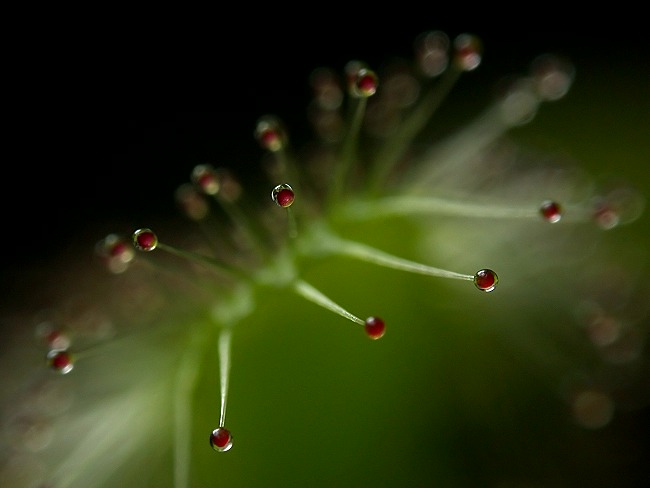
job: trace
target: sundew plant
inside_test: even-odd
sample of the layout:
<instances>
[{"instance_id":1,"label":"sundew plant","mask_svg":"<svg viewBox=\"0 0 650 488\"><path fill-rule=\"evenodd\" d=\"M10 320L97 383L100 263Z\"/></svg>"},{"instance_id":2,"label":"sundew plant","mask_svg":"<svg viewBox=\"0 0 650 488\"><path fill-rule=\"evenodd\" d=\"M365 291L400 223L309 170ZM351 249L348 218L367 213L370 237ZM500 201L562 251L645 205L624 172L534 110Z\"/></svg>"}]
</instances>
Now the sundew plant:
<instances>
[{"instance_id":1,"label":"sundew plant","mask_svg":"<svg viewBox=\"0 0 650 488\"><path fill-rule=\"evenodd\" d=\"M302 79L288 78L304 108L299 114L262 109L249 123L247 149L226 156L217 149L228 133L213 134L213 150L184 154L170 172L183 175L168 194L170 212L134 212L97 222L81 222L70 255L11 284L16 300L3 302L2 390L0 400L0 485L7 488L273 486L450 486L454 487L641 486L650 446L647 435L650 391L647 344L649 324L647 174L639 170L649 152L606 146L594 135L589 152L571 144L571 128L591 121L560 108L589 106L597 119L617 107L581 91L581 68L564 52L534 52L527 63L489 81L473 78L489 59L489 43L473 32L456 33L433 29L413 34L411 51L376 64L354 56L341 66L315 65ZM629 115L630 133L650 129L643 102ZM115 187L115 200L141 201L149 209L151 194L146 186L134 194ZM170 169L138 154L155 175ZM261 81L257 96L273 100Z\"/></svg>"}]
</instances>

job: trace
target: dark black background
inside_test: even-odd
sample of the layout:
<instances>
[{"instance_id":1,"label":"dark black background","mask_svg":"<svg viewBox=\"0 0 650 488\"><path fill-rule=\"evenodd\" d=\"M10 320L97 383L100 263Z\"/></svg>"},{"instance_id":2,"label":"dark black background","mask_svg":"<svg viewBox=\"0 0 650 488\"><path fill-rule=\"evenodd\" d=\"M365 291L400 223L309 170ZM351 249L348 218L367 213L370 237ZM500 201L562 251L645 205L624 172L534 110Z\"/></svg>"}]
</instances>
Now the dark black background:
<instances>
[{"instance_id":1,"label":"dark black background","mask_svg":"<svg viewBox=\"0 0 650 488\"><path fill-rule=\"evenodd\" d=\"M608 60L625 58L647 76L649 60L647 35L633 28L627 13L622 21L603 13L600 21L573 20L554 13L548 15L492 12L471 16L467 11L445 16L416 10L382 11L378 7L357 18L346 12L315 13L262 11L244 5L244 13L175 12L89 11L24 12L8 19L13 31L4 47L3 91L5 135L1 206L3 219L4 271L8 277L27 262L46 264L67 248L82 231L119 215L135 222L152 214L172 211L174 190L196 163L208 161L233 167L243 175L255 170L262 153L252 136L257 116L274 112L287 120L299 137L306 136L305 111L309 93L307 78L313 68L324 65L341 70L350 59L362 59L374 66L395 55L409 57L416 34L431 29L442 29L452 37L466 31L481 36L485 50L482 71L497 73L524 69L532 57L548 50L568 55L577 64L601 65L607 71Z\"/></svg>"}]
</instances>

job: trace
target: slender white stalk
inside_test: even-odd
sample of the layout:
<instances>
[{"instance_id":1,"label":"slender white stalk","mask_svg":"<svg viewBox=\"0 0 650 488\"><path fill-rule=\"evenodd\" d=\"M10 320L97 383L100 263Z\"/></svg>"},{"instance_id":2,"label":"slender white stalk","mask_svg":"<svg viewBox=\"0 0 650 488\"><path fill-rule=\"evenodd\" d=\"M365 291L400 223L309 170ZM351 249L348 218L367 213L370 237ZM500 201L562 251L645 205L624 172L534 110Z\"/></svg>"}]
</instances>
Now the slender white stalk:
<instances>
[{"instance_id":1,"label":"slender white stalk","mask_svg":"<svg viewBox=\"0 0 650 488\"><path fill-rule=\"evenodd\" d=\"M366 219L393 216L410 216L418 214L429 214L485 218L539 219L539 208L518 208L510 206L504 206L457 201L446 199L428 197L407 196L409 197L388 197L372 201L354 202L347 206L344 217L352 219L362 218Z\"/></svg>"},{"instance_id":2,"label":"slender white stalk","mask_svg":"<svg viewBox=\"0 0 650 488\"><path fill-rule=\"evenodd\" d=\"M474 279L474 275L465 274L433 267L391 255L382 251L357 242L337 239L334 245L330 249L338 254L352 257L375 264L391 268L425 275L471 281Z\"/></svg>"},{"instance_id":3,"label":"slender white stalk","mask_svg":"<svg viewBox=\"0 0 650 488\"><path fill-rule=\"evenodd\" d=\"M220 366L220 390L221 406L219 426L224 428L226 411L228 389L228 384L230 371L231 349L231 329L223 329L219 336L218 347Z\"/></svg>"},{"instance_id":4,"label":"slender white stalk","mask_svg":"<svg viewBox=\"0 0 650 488\"><path fill-rule=\"evenodd\" d=\"M360 325L364 325L365 321L352 314L330 299L311 285L302 280L297 280L294 284L294 291L308 300L329 310L340 315L345 318Z\"/></svg>"}]
</instances>

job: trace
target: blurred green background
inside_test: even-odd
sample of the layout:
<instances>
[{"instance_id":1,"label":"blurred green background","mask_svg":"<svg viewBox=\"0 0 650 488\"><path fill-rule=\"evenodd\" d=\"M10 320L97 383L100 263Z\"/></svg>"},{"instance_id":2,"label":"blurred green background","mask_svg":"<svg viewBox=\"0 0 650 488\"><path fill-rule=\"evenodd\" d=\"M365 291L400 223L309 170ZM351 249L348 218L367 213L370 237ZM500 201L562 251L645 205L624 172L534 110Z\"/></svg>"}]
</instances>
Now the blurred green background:
<instances>
[{"instance_id":1,"label":"blurred green background","mask_svg":"<svg viewBox=\"0 0 650 488\"><path fill-rule=\"evenodd\" d=\"M377 314L387 319L388 332L381 341L371 342L353 325L290 294L270 291L259 296L255 316L240 323L233 337L232 372L227 422L235 437L235 447L224 455L208 448L207 436L218 420L218 364L214 354L207 359L194 400L196 409L191 486L443 487L643 487L650 478L650 376L647 347L633 367L602 367L574 330L547 321L567 318L545 303L513 302L503 295L478 295L464 283L449 283L329 258L306 269L305 277L358 316ZM7 185L17 189L4 197L9 261L3 271L3 310L40 301L31 269L46 270L59 263L89 261L95 241L118 227L126 231L176 214L172 193L198 162L224 164L245 177L262 156L251 134L258 115L277 112L300 139L310 137L304 123L310 70L323 64L340 70L350 58L366 59L372 67L393 55L409 56L413 38L425 29L442 29L452 36L467 30L484 38L484 65L464 79L446 115L470 120L501 74L524 72L533 57L549 50L567 55L576 64L576 82L566 99L543 107L533 124L514 131L514 138L551 152L560 148L600 179L620 175L650 196L650 62L647 37L632 31L625 37L603 29L499 27L477 24L402 22L401 18L369 25L352 22L323 26L306 24L290 27L241 25L234 35L215 28L137 23L117 29L92 24L54 30L30 47L28 34L11 76L18 92L10 137L21 149L9 164L16 167ZM576 421L565 395L573 378L603 378L626 394L606 426L587 429ZM643 277L649 271L650 221L647 211L636 223L606 235L608 244ZM388 232L373 225L356 229L360 236L413 256L419 228L398 220ZM151 459L152 486L171 486L171 446L155 444L142 457ZM646 341L648 336L648 298L640 296L638 324ZM143 464L124 467L126 480L140 476ZM540 284L530 283L529 297Z\"/></svg>"}]
</instances>

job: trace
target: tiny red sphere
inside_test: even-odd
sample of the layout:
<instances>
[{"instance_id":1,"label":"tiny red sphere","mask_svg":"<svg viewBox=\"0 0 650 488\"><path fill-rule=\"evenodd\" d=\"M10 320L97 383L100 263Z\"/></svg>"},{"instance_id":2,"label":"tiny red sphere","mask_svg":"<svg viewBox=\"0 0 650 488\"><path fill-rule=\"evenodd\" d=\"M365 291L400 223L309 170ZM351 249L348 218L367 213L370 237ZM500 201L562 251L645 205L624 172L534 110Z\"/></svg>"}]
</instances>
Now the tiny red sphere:
<instances>
[{"instance_id":1,"label":"tiny red sphere","mask_svg":"<svg viewBox=\"0 0 650 488\"><path fill-rule=\"evenodd\" d=\"M293 204L295 198L295 194L293 190L290 185L286 184L277 185L272 191L271 196L272 200L280 207L287 208Z\"/></svg>"},{"instance_id":2,"label":"tiny red sphere","mask_svg":"<svg viewBox=\"0 0 650 488\"><path fill-rule=\"evenodd\" d=\"M232 446L232 436L229 430L223 427L220 427L214 430L213 430L210 436L210 444L215 451L223 452L229 450Z\"/></svg>"},{"instance_id":3,"label":"tiny red sphere","mask_svg":"<svg viewBox=\"0 0 650 488\"><path fill-rule=\"evenodd\" d=\"M158 244L158 240L156 234L152 231L148 229L140 229L135 231L133 237L134 245L139 249L143 251L151 251L155 249Z\"/></svg>"},{"instance_id":4,"label":"tiny red sphere","mask_svg":"<svg viewBox=\"0 0 650 488\"><path fill-rule=\"evenodd\" d=\"M291 206L294 200L295 195L293 191L288 189L283 189L278 192L277 197L277 202L281 207L285 208Z\"/></svg>"},{"instance_id":5,"label":"tiny red sphere","mask_svg":"<svg viewBox=\"0 0 650 488\"><path fill-rule=\"evenodd\" d=\"M69 337L65 333L60 330L55 329L48 333L45 338L47 343L48 347L53 350L63 350L67 349L70 345L71 341Z\"/></svg>"},{"instance_id":6,"label":"tiny red sphere","mask_svg":"<svg viewBox=\"0 0 650 488\"><path fill-rule=\"evenodd\" d=\"M277 147L280 143L280 138L278 133L275 130L269 129L262 132L260 136L260 140L262 144L265 148L271 149Z\"/></svg>"},{"instance_id":7,"label":"tiny red sphere","mask_svg":"<svg viewBox=\"0 0 650 488\"><path fill-rule=\"evenodd\" d=\"M69 356L69 354L64 351L61 351L56 354L51 360L52 367L58 370L62 369L71 363L71 359Z\"/></svg>"},{"instance_id":8,"label":"tiny red sphere","mask_svg":"<svg viewBox=\"0 0 650 488\"><path fill-rule=\"evenodd\" d=\"M52 350L48 355L48 360L50 367L56 371L61 373L66 374L72 370L74 366L72 355L69 352L61 350L62 351Z\"/></svg>"},{"instance_id":9,"label":"tiny red sphere","mask_svg":"<svg viewBox=\"0 0 650 488\"><path fill-rule=\"evenodd\" d=\"M562 217L561 208L559 204L553 201L546 201L542 203L540 209L540 213L544 219L551 223L555 223L559 221Z\"/></svg>"},{"instance_id":10,"label":"tiny red sphere","mask_svg":"<svg viewBox=\"0 0 650 488\"><path fill-rule=\"evenodd\" d=\"M489 292L495 289L498 282L498 278L497 274L493 271L489 269L482 269L477 272L474 277L474 282L477 288L482 291Z\"/></svg>"},{"instance_id":11,"label":"tiny red sphere","mask_svg":"<svg viewBox=\"0 0 650 488\"><path fill-rule=\"evenodd\" d=\"M377 317L368 317L365 322L365 329L366 333L371 339L375 340L380 338L384 335L385 331L385 323L381 318Z\"/></svg>"},{"instance_id":12,"label":"tiny red sphere","mask_svg":"<svg viewBox=\"0 0 650 488\"><path fill-rule=\"evenodd\" d=\"M207 171L197 177L197 183L203 192L210 195L213 195L217 193L219 188L219 184L218 180L216 176L213 172Z\"/></svg>"},{"instance_id":13,"label":"tiny red sphere","mask_svg":"<svg viewBox=\"0 0 650 488\"><path fill-rule=\"evenodd\" d=\"M357 88L360 93L365 96L370 96L374 94L377 90L378 82L377 78L375 74L371 72L366 70L362 70L359 74L356 83Z\"/></svg>"},{"instance_id":14,"label":"tiny red sphere","mask_svg":"<svg viewBox=\"0 0 650 488\"><path fill-rule=\"evenodd\" d=\"M469 34L461 34L454 40L455 50L455 60L458 66L465 71L471 71L478 67L481 62L481 46L478 38Z\"/></svg>"},{"instance_id":15,"label":"tiny red sphere","mask_svg":"<svg viewBox=\"0 0 650 488\"><path fill-rule=\"evenodd\" d=\"M259 119L255 130L255 136L259 143L263 148L273 152L281 151L286 141L286 135L281 123L277 118L270 116L265 116Z\"/></svg>"},{"instance_id":16,"label":"tiny red sphere","mask_svg":"<svg viewBox=\"0 0 650 488\"><path fill-rule=\"evenodd\" d=\"M125 242L121 241L117 241L110 247L109 251L109 255L112 257L119 257L128 252L127 244Z\"/></svg>"}]
</instances>

